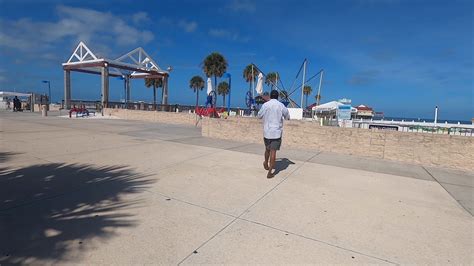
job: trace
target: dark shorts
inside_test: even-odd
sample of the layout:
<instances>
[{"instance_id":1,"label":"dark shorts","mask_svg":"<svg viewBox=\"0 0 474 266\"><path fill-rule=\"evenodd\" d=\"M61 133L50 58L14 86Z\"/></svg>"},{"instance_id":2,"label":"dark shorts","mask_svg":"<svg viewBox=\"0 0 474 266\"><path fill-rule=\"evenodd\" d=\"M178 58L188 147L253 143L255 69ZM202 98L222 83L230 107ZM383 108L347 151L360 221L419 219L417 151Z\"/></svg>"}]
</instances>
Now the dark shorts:
<instances>
[{"instance_id":1,"label":"dark shorts","mask_svg":"<svg viewBox=\"0 0 474 266\"><path fill-rule=\"evenodd\" d=\"M279 150L281 146L281 142L282 142L281 138L275 139L270 139L264 138L264 143L267 150Z\"/></svg>"}]
</instances>

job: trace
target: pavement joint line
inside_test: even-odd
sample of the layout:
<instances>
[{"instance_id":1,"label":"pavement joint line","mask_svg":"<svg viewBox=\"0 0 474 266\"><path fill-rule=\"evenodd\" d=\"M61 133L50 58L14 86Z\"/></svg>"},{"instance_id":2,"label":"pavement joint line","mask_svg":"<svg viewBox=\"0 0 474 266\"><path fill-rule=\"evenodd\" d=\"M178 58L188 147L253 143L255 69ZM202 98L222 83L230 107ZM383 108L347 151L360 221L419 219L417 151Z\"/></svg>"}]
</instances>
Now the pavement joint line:
<instances>
[{"instance_id":1,"label":"pavement joint line","mask_svg":"<svg viewBox=\"0 0 474 266\"><path fill-rule=\"evenodd\" d=\"M238 217L235 218L224 226L224 227L219 230L213 235L208 239L205 241L184 258L179 262L178 263L177 265L180 265L186 261L190 256L194 254L194 251L196 251L203 247L206 244L216 237L219 234L227 228L236 221L237 221Z\"/></svg>"},{"instance_id":2,"label":"pavement joint line","mask_svg":"<svg viewBox=\"0 0 474 266\"><path fill-rule=\"evenodd\" d=\"M339 249L340 249L354 253L379 260L393 264L398 265L398 263L393 262L387 259L380 258L375 256L351 249L340 246L318 239L310 237L289 231L278 228L262 223L244 218L240 218L239 216L235 216L227 213L197 204L184 200L169 196L163 193L146 190L146 191L153 194L157 194L162 197L167 198L189 205L203 209L220 214L226 216L230 217L235 218L232 222L239 220L244 221L261 226L274 230L281 232L286 233L302 238L320 243L326 245ZM183 259L178 265L184 262ZM222 230L218 231L222 233ZM200 246L197 250L203 246Z\"/></svg>"},{"instance_id":3,"label":"pavement joint line","mask_svg":"<svg viewBox=\"0 0 474 266\"><path fill-rule=\"evenodd\" d=\"M474 189L474 186L468 185L463 185L451 183L445 182L441 182L441 181L438 183L444 184L456 186L461 187Z\"/></svg>"},{"instance_id":4,"label":"pavement joint line","mask_svg":"<svg viewBox=\"0 0 474 266\"><path fill-rule=\"evenodd\" d=\"M440 185L451 197L452 197L458 206L459 206L466 211L472 216L474 216L474 214L469 211L469 209L462 205L440 182L436 179L434 175L432 175L424 166L420 166Z\"/></svg>"},{"instance_id":5,"label":"pavement joint line","mask_svg":"<svg viewBox=\"0 0 474 266\"><path fill-rule=\"evenodd\" d=\"M387 259L380 258L375 256L358 251L348 248L343 247L326 241L303 235L286 230L271 226L266 224L251 220L243 218L236 218L239 220L245 221L251 223L264 227L278 231L284 233L286 233L299 237L326 245L339 249L340 249L354 253L361 255L379 260L393 264L398 265L399 265L399 263L393 262Z\"/></svg>"},{"instance_id":6,"label":"pavement joint line","mask_svg":"<svg viewBox=\"0 0 474 266\"><path fill-rule=\"evenodd\" d=\"M255 144L253 143L236 143L237 146L233 146L225 148L215 147L214 147L210 145L201 145L193 143L194 144L188 143L183 143L176 141L179 140L193 139L206 138L202 136L196 136L194 137L189 137L180 139L164 140L167 141L181 144L194 146L211 148L225 150L229 151L233 151L233 149L235 149ZM240 151L235 151L238 152ZM241 152L244 153L246 152Z\"/></svg>"},{"instance_id":7,"label":"pavement joint line","mask_svg":"<svg viewBox=\"0 0 474 266\"><path fill-rule=\"evenodd\" d=\"M239 152L239 151L232 150L238 148L250 145L248 143L242 144L239 143L239 145L226 148L212 147L213 146L204 145L192 144L186 143L182 143L170 140L162 140L164 141L176 143L184 145L186 145L200 147L213 148L211 149L219 150L212 153L215 153L213 154L224 151L228 151ZM197 137L195 138L199 138L201 137ZM240 153L244 153L246 152L242 152ZM205 154L208 155L210 154Z\"/></svg>"},{"instance_id":8,"label":"pavement joint line","mask_svg":"<svg viewBox=\"0 0 474 266\"><path fill-rule=\"evenodd\" d=\"M169 196L160 192L145 190L146 191L153 194L156 194L162 197L171 199L177 201L181 203L187 204L192 206L204 209L210 211L226 216L234 218L237 218L237 216L230 214L217 210L207 207L197 204L181 199L175 197Z\"/></svg>"},{"instance_id":9,"label":"pavement joint line","mask_svg":"<svg viewBox=\"0 0 474 266\"><path fill-rule=\"evenodd\" d=\"M240 146L229 148L232 150L234 150L238 148L249 146L255 145L259 145L260 144L252 143L242 143L238 145L242 145ZM237 152L239 152L238 150Z\"/></svg>"},{"instance_id":10,"label":"pavement joint line","mask_svg":"<svg viewBox=\"0 0 474 266\"><path fill-rule=\"evenodd\" d=\"M227 227L233 222L240 220L268 228L281 232L286 233L309 240L313 241L336 248L351 252L357 254L372 258L393 264L398 265L398 263L393 262L387 259L380 258L375 256L351 249L340 246L321 240L303 235L271 226L266 224L240 217L207 207L184 200L174 197L172 197L162 193L153 191L145 190L150 193L159 195L162 197L167 198L189 205L230 217L235 218L234 220L229 223L226 227ZM197 250L203 246L212 239L210 239L195 250ZM178 265L184 262L189 256L178 263ZM226 228L222 228L215 236L216 236Z\"/></svg>"},{"instance_id":11,"label":"pavement joint line","mask_svg":"<svg viewBox=\"0 0 474 266\"><path fill-rule=\"evenodd\" d=\"M414 179L423 180L431 182L436 182L436 180L430 180L422 178L417 177L412 175L404 175L393 173L389 173L381 171L374 170L368 169L362 169L343 165L343 164L334 165L332 164L321 162L313 162L309 161L308 163L312 164L316 164L329 166L341 168L368 172L380 174L390 175L400 177L412 178ZM423 168L423 166L421 165L409 165L412 166ZM323 152L320 152L318 155ZM313 158L316 157L315 155Z\"/></svg>"},{"instance_id":12,"label":"pavement joint line","mask_svg":"<svg viewBox=\"0 0 474 266\"><path fill-rule=\"evenodd\" d=\"M275 190L282 183L289 178L289 176L302 167L305 163L304 161L302 164L289 173L284 177L278 183L256 200L247 208L243 211L229 223L219 230L213 235L196 248L189 254L178 263L178 265L180 265L187 260L190 256L194 254L194 251L198 250L204 246L218 235L228 227L236 221L250 209L254 206L269 194Z\"/></svg>"},{"instance_id":13,"label":"pavement joint line","mask_svg":"<svg viewBox=\"0 0 474 266\"><path fill-rule=\"evenodd\" d=\"M350 252L372 258L393 264L398 265L398 263L393 262L386 259L381 258L350 249L346 248L320 240L277 228L261 223L246 219L241 217L250 209L269 194L272 192L281 184L286 180L295 172L302 167L307 162L319 154L320 152L314 155L305 161L298 167L289 173L278 183L252 204L239 215L237 216L230 215L214 209L206 207L186 201L174 198L158 192L154 192L161 195L187 204L201 208L234 218L232 221L227 224L207 240L195 249L187 256L178 263L179 266L186 261L193 253L194 255L194 250L198 250L204 246L237 220L241 220L256 224L262 226L266 227L283 232L289 233L293 235L317 242ZM249 144L243 145L245 146Z\"/></svg>"},{"instance_id":14,"label":"pavement joint line","mask_svg":"<svg viewBox=\"0 0 474 266\"><path fill-rule=\"evenodd\" d=\"M176 143L181 144L188 144L186 143L180 143L179 140L182 140L195 138L197 137L189 137L185 136L185 137L174 138L170 139L160 139L163 141ZM168 134L166 135L172 136L172 134Z\"/></svg>"},{"instance_id":15,"label":"pavement joint line","mask_svg":"<svg viewBox=\"0 0 474 266\"><path fill-rule=\"evenodd\" d=\"M201 245L199 248L206 245L208 242L218 235L233 223L238 220L244 220L248 222L259 224L260 223L241 218L245 212L253 206L258 203L258 201L264 198L269 194L288 178L292 174L297 170L303 166L306 162L318 164L323 164L325 163L310 162L313 158L319 155L324 152L320 151L309 159L304 162L293 171L290 173L274 187L266 193L251 206L245 211L240 215L236 217L235 216L226 214L219 211L214 210L185 201L180 201L194 206L199 207L220 213L224 215L227 215L231 217L235 217L236 218L218 232L210 239ZM425 170L425 171L434 179L430 181L435 181L441 185L448 193L448 194L452 196L446 189L442 184L450 184L448 183L440 182L423 166L417 165ZM309 239L330 245L340 248L345 249L345 248L334 245L335 244L326 243L323 241L304 236L305 235L300 235L293 233L292 234ZM290 233L291 232L286 231L263 224L259 225L264 226L277 230ZM214 148L221 150L231 150L240 146L235 147L226 148L226 149L222 148L210 147ZM347 167L341 166L331 165L329 166L337 167L353 169L358 169L356 168ZM163 141L174 142L176 141L170 140L149 139L155 141ZM136 143L138 144L122 146L118 148L129 146L133 146L137 145L146 144L147 143ZM182 162L199 158L206 155L202 155L197 157L188 159ZM180 144L209 147L205 145L198 145L183 143ZM182 263L193 254L190 254L184 259L179 263ZM242 147L252 145L252 143L247 143L239 147ZM366 171L374 172L376 171L359 169L359 170ZM48 160L41 158L36 158L38 159L48 161ZM163 168L173 167L175 164ZM362 253L356 252L363 255L368 256L368 255ZM208 154L215 154L216 151L213 152ZM116 131L111 134L118 134ZM50 124L46 124L49 126L55 126ZM191 138L200 138L198 137L188 137ZM460 205L465 209L468 210L464 206ZM85 187L81 187L79 190L83 189ZM347 249L348 251L355 252L351 250ZM76 130L78 128L70 128ZM81 152L77 154L84 153L85 152ZM458 204L460 203L455 199ZM158 192L158 194L164 195L162 194ZM181 139L186 139L185 137ZM98 150L103 150L102 148ZM179 201L179 199L174 199ZM392 263L394 262L386 261ZM25 123L28 121L24 121ZM110 149L116 148L115 147ZM48 131L43 131L46 132ZM101 131L96 131L99 132ZM178 140L180 139L175 139ZM86 151L89 152L91 151ZM61 155L56 155L59 156ZM452 184L455 185L457 184Z\"/></svg>"},{"instance_id":16,"label":"pavement joint line","mask_svg":"<svg viewBox=\"0 0 474 266\"><path fill-rule=\"evenodd\" d=\"M175 139L167 140L171 142L173 142L181 143L177 140L185 140L204 138L201 136L192 136L188 137L180 138ZM188 144L186 143L182 143L180 144Z\"/></svg>"}]
</instances>

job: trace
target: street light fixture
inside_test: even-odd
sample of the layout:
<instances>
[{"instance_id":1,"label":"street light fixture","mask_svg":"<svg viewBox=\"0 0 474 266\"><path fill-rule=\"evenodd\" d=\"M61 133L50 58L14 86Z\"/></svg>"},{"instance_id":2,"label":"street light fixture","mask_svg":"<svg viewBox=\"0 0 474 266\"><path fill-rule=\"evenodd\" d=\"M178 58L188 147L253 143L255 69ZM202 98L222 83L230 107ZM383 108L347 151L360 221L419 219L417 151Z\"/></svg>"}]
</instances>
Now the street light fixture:
<instances>
[{"instance_id":1,"label":"street light fixture","mask_svg":"<svg viewBox=\"0 0 474 266\"><path fill-rule=\"evenodd\" d=\"M52 102L51 95L50 81L48 80L43 80L42 83L47 83L48 85L48 100L50 104Z\"/></svg>"}]
</instances>

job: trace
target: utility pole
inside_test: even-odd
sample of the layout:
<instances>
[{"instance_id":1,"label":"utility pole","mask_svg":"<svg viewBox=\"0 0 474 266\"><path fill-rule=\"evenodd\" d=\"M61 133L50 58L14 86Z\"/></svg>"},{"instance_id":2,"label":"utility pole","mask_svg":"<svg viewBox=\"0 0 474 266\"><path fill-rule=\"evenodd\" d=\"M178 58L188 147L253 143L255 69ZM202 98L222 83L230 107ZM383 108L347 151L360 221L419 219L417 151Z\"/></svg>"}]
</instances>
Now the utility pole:
<instances>
[{"instance_id":1,"label":"utility pole","mask_svg":"<svg viewBox=\"0 0 474 266\"><path fill-rule=\"evenodd\" d=\"M304 93L305 79L307 60L306 58L303 65L303 72L302 87L301 92L302 90L301 97L301 103L300 107L304 109L303 105Z\"/></svg>"},{"instance_id":2,"label":"utility pole","mask_svg":"<svg viewBox=\"0 0 474 266\"><path fill-rule=\"evenodd\" d=\"M324 70L321 70L320 76L320 80L318 90L317 97L317 101L316 105L319 105L320 103L320 97L321 97L320 95L322 83L323 76Z\"/></svg>"},{"instance_id":3,"label":"utility pole","mask_svg":"<svg viewBox=\"0 0 474 266\"><path fill-rule=\"evenodd\" d=\"M48 80L44 80L41 82L49 84L48 85L48 100L50 104L52 101L51 96L50 81Z\"/></svg>"}]
</instances>

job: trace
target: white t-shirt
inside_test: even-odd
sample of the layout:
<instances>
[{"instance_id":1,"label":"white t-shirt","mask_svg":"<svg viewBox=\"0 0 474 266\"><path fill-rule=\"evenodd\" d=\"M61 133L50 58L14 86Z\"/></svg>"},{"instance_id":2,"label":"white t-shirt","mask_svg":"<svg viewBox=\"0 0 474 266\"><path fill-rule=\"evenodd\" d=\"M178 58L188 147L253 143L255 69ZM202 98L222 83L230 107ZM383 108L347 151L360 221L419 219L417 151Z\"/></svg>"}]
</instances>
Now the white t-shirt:
<instances>
[{"instance_id":1,"label":"white t-shirt","mask_svg":"<svg viewBox=\"0 0 474 266\"><path fill-rule=\"evenodd\" d=\"M264 137L268 139L276 139L281 138L282 134L283 120L290 118L288 110L282 103L275 99L271 99L262 105L262 107L258 113L257 117L261 119L263 118Z\"/></svg>"}]
</instances>

